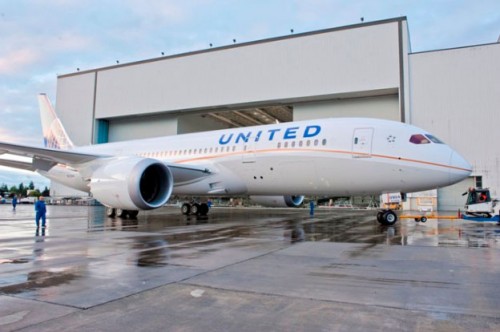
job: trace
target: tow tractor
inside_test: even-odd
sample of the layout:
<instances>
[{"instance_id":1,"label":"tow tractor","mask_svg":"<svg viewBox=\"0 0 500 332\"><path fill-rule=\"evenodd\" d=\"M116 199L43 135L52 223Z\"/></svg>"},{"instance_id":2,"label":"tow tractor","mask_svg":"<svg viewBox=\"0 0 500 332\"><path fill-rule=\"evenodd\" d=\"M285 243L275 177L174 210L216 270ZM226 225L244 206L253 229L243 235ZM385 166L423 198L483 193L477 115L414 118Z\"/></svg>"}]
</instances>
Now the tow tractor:
<instances>
[{"instance_id":1,"label":"tow tractor","mask_svg":"<svg viewBox=\"0 0 500 332\"><path fill-rule=\"evenodd\" d=\"M464 219L482 221L492 221L494 220L499 221L500 206L497 199L492 200L489 189L482 189L470 187L468 191L462 194L463 196L467 195L467 198L465 208L465 214L461 216ZM481 219L486 219L484 220L478 220Z\"/></svg>"},{"instance_id":2,"label":"tow tractor","mask_svg":"<svg viewBox=\"0 0 500 332\"><path fill-rule=\"evenodd\" d=\"M490 189L475 188L471 187L464 194L463 192L462 196L468 195L465 204L465 210L463 214L459 209L458 215L426 215L428 216L420 215L401 215L400 218L408 218L415 219L416 222L425 222L429 219L461 219L482 222L492 222L497 221L500 225L500 204L498 199L492 199L490 193Z\"/></svg>"}]
</instances>

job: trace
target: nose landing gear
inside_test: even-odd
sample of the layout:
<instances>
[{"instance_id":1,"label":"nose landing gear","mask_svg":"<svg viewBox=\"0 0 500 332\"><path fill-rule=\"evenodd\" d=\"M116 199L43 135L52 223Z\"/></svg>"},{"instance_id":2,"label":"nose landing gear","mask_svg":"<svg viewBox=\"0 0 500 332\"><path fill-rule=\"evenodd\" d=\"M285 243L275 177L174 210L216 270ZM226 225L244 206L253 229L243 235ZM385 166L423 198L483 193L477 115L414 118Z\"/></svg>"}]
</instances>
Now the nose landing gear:
<instances>
[{"instance_id":1,"label":"nose landing gear","mask_svg":"<svg viewBox=\"0 0 500 332\"><path fill-rule=\"evenodd\" d=\"M380 224L389 226L394 225L397 221L398 219L396 214L391 210L382 210L377 213L377 220Z\"/></svg>"}]
</instances>

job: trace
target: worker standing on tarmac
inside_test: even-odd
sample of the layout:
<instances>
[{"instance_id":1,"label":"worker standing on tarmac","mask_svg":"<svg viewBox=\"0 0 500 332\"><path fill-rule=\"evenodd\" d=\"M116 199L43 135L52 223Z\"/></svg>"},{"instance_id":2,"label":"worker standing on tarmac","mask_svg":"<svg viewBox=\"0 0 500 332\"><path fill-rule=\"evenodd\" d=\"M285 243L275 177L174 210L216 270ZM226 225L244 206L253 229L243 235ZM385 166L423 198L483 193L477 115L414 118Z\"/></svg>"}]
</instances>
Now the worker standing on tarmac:
<instances>
[{"instance_id":1,"label":"worker standing on tarmac","mask_svg":"<svg viewBox=\"0 0 500 332\"><path fill-rule=\"evenodd\" d=\"M310 216L313 216L314 214L314 209L315 205L313 200L311 200L309 204L310 208Z\"/></svg>"},{"instance_id":2,"label":"worker standing on tarmac","mask_svg":"<svg viewBox=\"0 0 500 332\"><path fill-rule=\"evenodd\" d=\"M40 196L38 201L35 204L36 217L35 218L37 228L39 228L39 224L41 218L42 222L42 228L46 228L46 207L43 196Z\"/></svg>"},{"instance_id":3,"label":"worker standing on tarmac","mask_svg":"<svg viewBox=\"0 0 500 332\"><path fill-rule=\"evenodd\" d=\"M16 207L18 202L17 195L14 195L12 199L13 212L14 211L16 211Z\"/></svg>"}]
</instances>

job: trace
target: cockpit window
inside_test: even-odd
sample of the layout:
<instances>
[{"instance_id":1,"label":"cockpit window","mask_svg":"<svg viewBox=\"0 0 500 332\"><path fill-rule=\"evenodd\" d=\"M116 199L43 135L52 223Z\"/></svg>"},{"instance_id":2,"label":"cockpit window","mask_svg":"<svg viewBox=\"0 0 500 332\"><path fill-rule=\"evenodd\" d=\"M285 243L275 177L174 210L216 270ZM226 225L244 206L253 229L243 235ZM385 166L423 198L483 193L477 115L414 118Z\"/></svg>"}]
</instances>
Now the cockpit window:
<instances>
[{"instance_id":1,"label":"cockpit window","mask_svg":"<svg viewBox=\"0 0 500 332\"><path fill-rule=\"evenodd\" d=\"M434 143L440 144L444 144L445 143L436 137L432 135L428 134L424 135L431 141Z\"/></svg>"},{"instance_id":2,"label":"cockpit window","mask_svg":"<svg viewBox=\"0 0 500 332\"><path fill-rule=\"evenodd\" d=\"M431 142L428 138L421 134L415 134L410 137L410 142L414 144L430 144Z\"/></svg>"}]
</instances>

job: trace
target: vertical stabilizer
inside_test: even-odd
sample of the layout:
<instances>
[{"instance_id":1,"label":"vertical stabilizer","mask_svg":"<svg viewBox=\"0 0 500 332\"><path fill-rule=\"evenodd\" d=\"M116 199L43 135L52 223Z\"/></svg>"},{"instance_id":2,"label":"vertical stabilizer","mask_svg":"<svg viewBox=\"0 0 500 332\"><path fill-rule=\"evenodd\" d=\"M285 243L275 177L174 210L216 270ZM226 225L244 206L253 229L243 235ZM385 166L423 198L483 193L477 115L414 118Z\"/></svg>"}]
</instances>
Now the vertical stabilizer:
<instances>
[{"instance_id":1,"label":"vertical stabilizer","mask_svg":"<svg viewBox=\"0 0 500 332\"><path fill-rule=\"evenodd\" d=\"M74 146L71 140L68 136L61 122L57 116L46 94L39 94L38 97L42 127L44 139L44 147L65 150L71 149Z\"/></svg>"}]
</instances>

